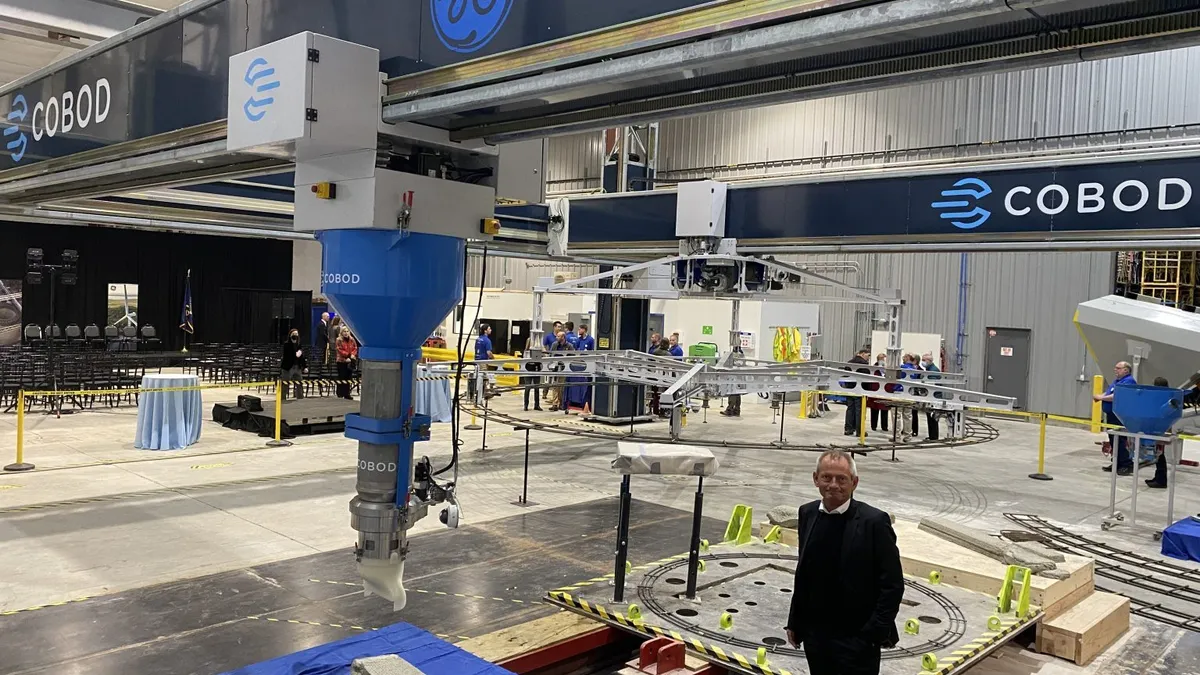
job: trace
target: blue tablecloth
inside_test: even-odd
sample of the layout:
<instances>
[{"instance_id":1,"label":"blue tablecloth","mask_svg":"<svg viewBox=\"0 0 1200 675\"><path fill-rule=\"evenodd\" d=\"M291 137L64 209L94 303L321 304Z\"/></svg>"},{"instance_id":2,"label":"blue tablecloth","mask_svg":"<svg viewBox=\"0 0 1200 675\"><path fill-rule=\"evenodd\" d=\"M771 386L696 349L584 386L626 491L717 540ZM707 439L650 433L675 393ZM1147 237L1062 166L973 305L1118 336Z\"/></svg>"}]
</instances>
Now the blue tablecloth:
<instances>
[{"instance_id":1,"label":"blue tablecloth","mask_svg":"<svg viewBox=\"0 0 1200 675\"><path fill-rule=\"evenodd\" d=\"M1161 542L1161 551L1163 555L1182 560L1188 560L1200 562L1200 523L1189 517L1175 523L1163 531Z\"/></svg>"},{"instance_id":2,"label":"blue tablecloth","mask_svg":"<svg viewBox=\"0 0 1200 675\"><path fill-rule=\"evenodd\" d=\"M200 438L202 414L202 396L199 390L182 391L152 392L140 394L134 446L139 449L168 450L182 449L197 442ZM195 386L199 384L198 377L193 375L145 375L142 380L141 389L156 389Z\"/></svg>"},{"instance_id":3,"label":"blue tablecloth","mask_svg":"<svg viewBox=\"0 0 1200 675\"><path fill-rule=\"evenodd\" d=\"M398 623L375 631L370 631L338 641L305 650L229 672L224 675L345 675L350 673L350 666L355 659L392 654L397 655L428 675L512 675L509 671L485 661L409 624Z\"/></svg>"},{"instance_id":4,"label":"blue tablecloth","mask_svg":"<svg viewBox=\"0 0 1200 675\"><path fill-rule=\"evenodd\" d=\"M434 422L450 422L452 406L448 379L428 380L417 379L415 395L416 401L415 407L417 414L428 414ZM417 378L429 377L434 374L425 366L418 366Z\"/></svg>"}]
</instances>

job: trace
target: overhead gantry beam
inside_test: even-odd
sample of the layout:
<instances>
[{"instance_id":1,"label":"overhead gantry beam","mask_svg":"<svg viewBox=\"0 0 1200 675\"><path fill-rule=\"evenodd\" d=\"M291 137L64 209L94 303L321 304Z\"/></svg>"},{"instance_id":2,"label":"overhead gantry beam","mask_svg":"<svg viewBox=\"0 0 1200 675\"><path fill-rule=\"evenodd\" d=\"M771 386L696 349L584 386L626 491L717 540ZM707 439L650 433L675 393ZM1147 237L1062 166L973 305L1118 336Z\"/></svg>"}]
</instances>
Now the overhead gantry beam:
<instances>
[{"instance_id":1,"label":"overhead gantry beam","mask_svg":"<svg viewBox=\"0 0 1200 675\"><path fill-rule=\"evenodd\" d=\"M130 8L136 3L98 2L87 0L0 0L0 21L73 37L99 41L109 38L134 25L141 19L151 16L148 12L159 13L151 7L134 12Z\"/></svg>"}]
</instances>

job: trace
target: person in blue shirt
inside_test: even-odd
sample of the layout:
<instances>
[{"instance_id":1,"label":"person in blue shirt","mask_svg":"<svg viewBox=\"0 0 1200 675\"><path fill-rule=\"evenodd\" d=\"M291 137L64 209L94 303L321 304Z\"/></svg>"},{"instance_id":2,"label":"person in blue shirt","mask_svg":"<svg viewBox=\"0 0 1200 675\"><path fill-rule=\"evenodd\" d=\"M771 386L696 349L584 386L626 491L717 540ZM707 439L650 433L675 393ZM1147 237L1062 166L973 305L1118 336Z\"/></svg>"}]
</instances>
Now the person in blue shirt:
<instances>
[{"instance_id":1,"label":"person in blue shirt","mask_svg":"<svg viewBox=\"0 0 1200 675\"><path fill-rule=\"evenodd\" d=\"M595 351L595 341L593 337L588 334L589 329L587 325L580 325L578 329L578 333L576 341L576 349L580 351Z\"/></svg>"},{"instance_id":2,"label":"person in blue shirt","mask_svg":"<svg viewBox=\"0 0 1200 675\"><path fill-rule=\"evenodd\" d=\"M490 337L492 330L489 324L484 323L479 325L479 335L475 343L475 352L474 357L476 362L483 362L492 360L494 356L492 350L493 346ZM469 382L469 396L474 400L476 393L476 379L472 378ZM487 368L483 364L476 368ZM485 381L485 392L486 390L486 378Z\"/></svg>"},{"instance_id":3,"label":"person in blue shirt","mask_svg":"<svg viewBox=\"0 0 1200 675\"><path fill-rule=\"evenodd\" d=\"M555 321L551 330L546 332L542 341L543 350L549 352L551 348L556 340L556 334L562 330L562 323L559 321Z\"/></svg>"},{"instance_id":4,"label":"person in blue shirt","mask_svg":"<svg viewBox=\"0 0 1200 675\"><path fill-rule=\"evenodd\" d=\"M933 441L938 441L940 436L939 422L935 414L931 411L926 411L926 418L928 433L926 440ZM940 373L940 369L934 362L932 353L927 353L922 356L922 369L931 373ZM926 380L937 380L941 377L937 375L927 375Z\"/></svg>"},{"instance_id":5,"label":"person in blue shirt","mask_svg":"<svg viewBox=\"0 0 1200 675\"><path fill-rule=\"evenodd\" d=\"M1132 374L1132 367L1128 362L1120 361L1114 367L1115 379L1104 393L1093 396L1094 400L1101 402L1103 415L1105 423L1119 426L1123 425L1113 411L1113 401L1116 386L1137 383ZM1110 443L1117 454L1117 469L1119 475L1131 475L1133 468L1133 460L1127 445L1127 439L1110 435ZM1102 467L1106 471L1112 471L1111 463Z\"/></svg>"},{"instance_id":6,"label":"person in blue shirt","mask_svg":"<svg viewBox=\"0 0 1200 675\"><path fill-rule=\"evenodd\" d=\"M683 348L679 343L679 332L673 332L670 337L670 350L669 348L670 355L676 358L683 358L684 354Z\"/></svg>"},{"instance_id":7,"label":"person in blue shirt","mask_svg":"<svg viewBox=\"0 0 1200 675\"><path fill-rule=\"evenodd\" d=\"M565 339L572 349L577 349L577 340L578 338L573 321L567 321L564 327L565 335Z\"/></svg>"}]
</instances>

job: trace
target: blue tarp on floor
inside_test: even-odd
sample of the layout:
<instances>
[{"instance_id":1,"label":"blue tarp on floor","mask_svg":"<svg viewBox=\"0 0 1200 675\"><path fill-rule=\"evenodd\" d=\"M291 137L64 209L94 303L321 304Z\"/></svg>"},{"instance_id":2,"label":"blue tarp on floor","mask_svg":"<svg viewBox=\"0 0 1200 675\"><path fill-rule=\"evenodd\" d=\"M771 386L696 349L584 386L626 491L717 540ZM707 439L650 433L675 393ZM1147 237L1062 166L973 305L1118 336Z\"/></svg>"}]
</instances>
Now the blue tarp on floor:
<instances>
[{"instance_id":1,"label":"blue tarp on floor","mask_svg":"<svg viewBox=\"0 0 1200 675\"><path fill-rule=\"evenodd\" d=\"M1166 529L1162 534L1161 551L1163 555L1182 560L1188 560L1200 562L1200 523L1189 517L1175 523Z\"/></svg>"},{"instance_id":2,"label":"blue tarp on floor","mask_svg":"<svg viewBox=\"0 0 1200 675\"><path fill-rule=\"evenodd\" d=\"M399 623L374 631L370 631L341 640L232 671L224 675L348 675L351 671L351 664L355 659L392 654L399 656L428 675L512 675L509 671L480 659L425 631L405 623Z\"/></svg>"}]
</instances>

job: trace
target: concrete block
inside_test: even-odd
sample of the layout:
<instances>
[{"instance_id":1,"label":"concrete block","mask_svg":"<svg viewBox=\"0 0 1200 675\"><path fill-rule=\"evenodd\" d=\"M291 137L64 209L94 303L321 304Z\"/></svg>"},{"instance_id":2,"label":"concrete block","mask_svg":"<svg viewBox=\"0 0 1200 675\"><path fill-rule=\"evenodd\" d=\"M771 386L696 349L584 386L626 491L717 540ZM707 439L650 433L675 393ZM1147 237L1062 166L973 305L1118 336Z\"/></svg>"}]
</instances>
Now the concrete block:
<instances>
[{"instance_id":1,"label":"concrete block","mask_svg":"<svg viewBox=\"0 0 1200 675\"><path fill-rule=\"evenodd\" d=\"M352 675L424 675L424 672L395 655L383 655L385 656L372 657L355 660L352 664Z\"/></svg>"},{"instance_id":2,"label":"concrete block","mask_svg":"<svg viewBox=\"0 0 1200 675\"><path fill-rule=\"evenodd\" d=\"M770 509L767 513L767 517L770 524L786 528L796 529L798 526L798 506L781 505Z\"/></svg>"}]
</instances>

